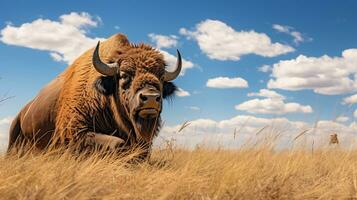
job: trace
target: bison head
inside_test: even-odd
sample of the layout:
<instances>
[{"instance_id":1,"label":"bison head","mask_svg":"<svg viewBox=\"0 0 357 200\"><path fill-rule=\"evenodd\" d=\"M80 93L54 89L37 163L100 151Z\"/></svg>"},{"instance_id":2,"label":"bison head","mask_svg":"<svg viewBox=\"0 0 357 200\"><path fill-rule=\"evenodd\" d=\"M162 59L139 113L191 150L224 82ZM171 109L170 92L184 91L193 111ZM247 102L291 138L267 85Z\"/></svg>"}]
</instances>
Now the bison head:
<instances>
[{"instance_id":1,"label":"bison head","mask_svg":"<svg viewBox=\"0 0 357 200\"><path fill-rule=\"evenodd\" d=\"M96 70L103 75L100 79L99 90L108 95L113 95L120 112L121 117L126 118L126 124L130 124L129 129L133 128L137 137L142 138L149 143L160 127L160 114L162 110L162 99L168 97L174 93L176 86L171 81L175 79L180 73L182 65L181 57L179 51L177 51L177 59L176 68L172 73L165 70L166 65L162 55L159 51L154 49L150 46L142 44L138 45L129 44L123 45L122 49L118 50L118 59L110 63L106 63L102 61L99 55L99 48L100 44L99 42L93 54L92 62Z\"/></svg>"}]
</instances>

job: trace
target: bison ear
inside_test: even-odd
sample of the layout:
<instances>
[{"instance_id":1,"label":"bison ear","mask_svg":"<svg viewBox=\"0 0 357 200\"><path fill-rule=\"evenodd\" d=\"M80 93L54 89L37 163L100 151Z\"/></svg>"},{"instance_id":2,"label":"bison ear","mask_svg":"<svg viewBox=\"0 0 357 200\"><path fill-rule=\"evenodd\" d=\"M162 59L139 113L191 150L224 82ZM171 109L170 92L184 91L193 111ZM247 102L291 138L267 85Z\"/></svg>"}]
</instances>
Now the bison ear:
<instances>
[{"instance_id":1,"label":"bison ear","mask_svg":"<svg viewBox=\"0 0 357 200\"><path fill-rule=\"evenodd\" d=\"M172 97L172 96L177 89L177 87L174 83L170 82L166 82L166 80L163 85L163 98L168 98Z\"/></svg>"},{"instance_id":2,"label":"bison ear","mask_svg":"<svg viewBox=\"0 0 357 200\"><path fill-rule=\"evenodd\" d=\"M111 76L101 76L97 78L94 83L94 88L100 93L107 96L113 94L115 90L115 82L113 77Z\"/></svg>"}]
</instances>

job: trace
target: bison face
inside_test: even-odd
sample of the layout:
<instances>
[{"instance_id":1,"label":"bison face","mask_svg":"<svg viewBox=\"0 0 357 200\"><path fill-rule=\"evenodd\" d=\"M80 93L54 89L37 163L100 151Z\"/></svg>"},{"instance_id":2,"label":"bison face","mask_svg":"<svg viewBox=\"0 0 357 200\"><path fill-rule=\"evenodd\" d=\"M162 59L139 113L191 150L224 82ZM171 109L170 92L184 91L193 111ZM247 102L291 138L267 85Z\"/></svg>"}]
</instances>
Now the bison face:
<instances>
[{"instance_id":1,"label":"bison face","mask_svg":"<svg viewBox=\"0 0 357 200\"><path fill-rule=\"evenodd\" d=\"M120 97L121 103L124 107L129 118L134 128L136 133L147 141L150 141L152 137L156 132L156 130L160 122L160 115L162 107L162 97L163 85L156 76L148 72L142 73L136 71L135 75L129 75L125 72L120 72L121 76L119 81L120 89Z\"/></svg>"},{"instance_id":2,"label":"bison face","mask_svg":"<svg viewBox=\"0 0 357 200\"><path fill-rule=\"evenodd\" d=\"M110 64L103 63L100 59L99 54L99 42L93 56L93 64L97 71L104 75L101 79L100 88L108 95L113 95L117 105L125 112L125 116L131 124L139 138L142 138L149 143L158 130L160 123L160 116L162 109L162 99L168 97L174 93L176 86L170 81L174 79L179 75L181 68L181 57L179 51L178 54L176 70L173 72L167 72L165 69L165 63L161 54L157 51L147 46L133 46L125 52L121 53L117 62ZM104 79L112 80L111 87L111 91L107 91L107 88L103 87Z\"/></svg>"}]
</instances>

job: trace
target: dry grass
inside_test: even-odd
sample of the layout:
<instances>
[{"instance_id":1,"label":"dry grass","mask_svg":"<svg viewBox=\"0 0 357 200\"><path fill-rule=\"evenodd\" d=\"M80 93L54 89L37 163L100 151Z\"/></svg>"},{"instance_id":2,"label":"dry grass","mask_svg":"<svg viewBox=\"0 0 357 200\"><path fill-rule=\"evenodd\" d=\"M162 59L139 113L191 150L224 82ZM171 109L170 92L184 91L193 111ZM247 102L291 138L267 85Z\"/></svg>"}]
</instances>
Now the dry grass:
<instances>
[{"instance_id":1,"label":"dry grass","mask_svg":"<svg viewBox=\"0 0 357 200\"><path fill-rule=\"evenodd\" d=\"M128 164L128 157L119 159L111 155L104 158L94 155L87 158L77 158L67 153L62 154L48 153L41 155L28 155L20 158L16 156L0 157L0 199L7 199L353 199L357 198L357 152L336 149L316 150L312 151L295 150L275 152L267 147L258 147L246 149L236 150L211 149L198 148L192 151L178 148L155 150L149 162L138 164Z\"/></svg>"}]
</instances>

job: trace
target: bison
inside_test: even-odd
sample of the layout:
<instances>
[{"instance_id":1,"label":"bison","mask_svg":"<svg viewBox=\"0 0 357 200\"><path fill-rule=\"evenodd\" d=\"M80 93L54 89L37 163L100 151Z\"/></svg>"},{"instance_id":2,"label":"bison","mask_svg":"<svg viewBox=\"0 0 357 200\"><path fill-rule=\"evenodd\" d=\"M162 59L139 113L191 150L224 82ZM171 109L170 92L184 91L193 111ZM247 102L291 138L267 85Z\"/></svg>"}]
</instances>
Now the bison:
<instances>
[{"instance_id":1,"label":"bison","mask_svg":"<svg viewBox=\"0 0 357 200\"><path fill-rule=\"evenodd\" d=\"M104 146L109 149L126 148L139 145L145 147L142 155L145 159L149 155L154 137L158 134L161 124L162 100L173 95L177 88L172 82L180 73L182 66L181 56L178 50L176 68L172 73L165 70L166 64L162 54L150 45L144 44L132 44L124 34L116 34L105 41L97 44L96 48L88 50L78 58L58 76L42 89L37 96L24 106L13 121L10 130L8 152L21 144L31 144L35 149L44 150L53 144L63 146L68 146L72 144L79 148L84 148L91 144Z\"/></svg>"},{"instance_id":2,"label":"bison","mask_svg":"<svg viewBox=\"0 0 357 200\"><path fill-rule=\"evenodd\" d=\"M334 133L330 134L329 146L330 145L338 145L339 143L338 134L337 133Z\"/></svg>"}]
</instances>

